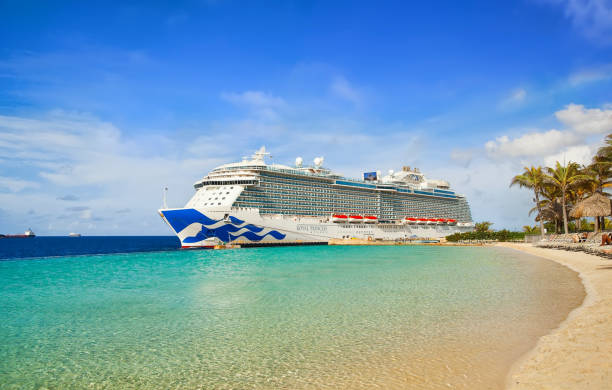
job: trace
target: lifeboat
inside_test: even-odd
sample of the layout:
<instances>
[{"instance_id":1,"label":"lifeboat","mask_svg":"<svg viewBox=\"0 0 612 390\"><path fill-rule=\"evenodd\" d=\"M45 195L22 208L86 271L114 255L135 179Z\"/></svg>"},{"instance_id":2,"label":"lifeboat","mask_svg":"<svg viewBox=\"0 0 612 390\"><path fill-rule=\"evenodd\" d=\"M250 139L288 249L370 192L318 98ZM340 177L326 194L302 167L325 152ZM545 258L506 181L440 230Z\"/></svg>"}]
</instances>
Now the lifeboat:
<instances>
[{"instance_id":1,"label":"lifeboat","mask_svg":"<svg viewBox=\"0 0 612 390\"><path fill-rule=\"evenodd\" d=\"M367 223L376 223L378 222L378 218L375 216L364 216L364 222Z\"/></svg>"},{"instance_id":2,"label":"lifeboat","mask_svg":"<svg viewBox=\"0 0 612 390\"><path fill-rule=\"evenodd\" d=\"M457 225L457 220L453 219L448 219L447 222L450 225Z\"/></svg>"},{"instance_id":3,"label":"lifeboat","mask_svg":"<svg viewBox=\"0 0 612 390\"><path fill-rule=\"evenodd\" d=\"M445 225L447 223L447 219L444 219L441 218L437 219L437 224L440 225Z\"/></svg>"},{"instance_id":4,"label":"lifeboat","mask_svg":"<svg viewBox=\"0 0 612 390\"><path fill-rule=\"evenodd\" d=\"M425 224L427 223L427 219L423 218L417 218L417 224Z\"/></svg>"},{"instance_id":5,"label":"lifeboat","mask_svg":"<svg viewBox=\"0 0 612 390\"><path fill-rule=\"evenodd\" d=\"M340 223L344 223L348 221L348 217L346 215L340 214L333 214L331 220L333 221L331 222Z\"/></svg>"},{"instance_id":6,"label":"lifeboat","mask_svg":"<svg viewBox=\"0 0 612 390\"><path fill-rule=\"evenodd\" d=\"M363 222L364 218L360 215L350 215L348 218L349 223L359 223Z\"/></svg>"},{"instance_id":7,"label":"lifeboat","mask_svg":"<svg viewBox=\"0 0 612 390\"><path fill-rule=\"evenodd\" d=\"M411 224L416 224L418 222L417 219L418 218L406 217L404 221L406 222L404 223Z\"/></svg>"},{"instance_id":8,"label":"lifeboat","mask_svg":"<svg viewBox=\"0 0 612 390\"><path fill-rule=\"evenodd\" d=\"M428 225L432 225L437 224L437 219L431 218L427 219L426 218L426 222Z\"/></svg>"}]
</instances>

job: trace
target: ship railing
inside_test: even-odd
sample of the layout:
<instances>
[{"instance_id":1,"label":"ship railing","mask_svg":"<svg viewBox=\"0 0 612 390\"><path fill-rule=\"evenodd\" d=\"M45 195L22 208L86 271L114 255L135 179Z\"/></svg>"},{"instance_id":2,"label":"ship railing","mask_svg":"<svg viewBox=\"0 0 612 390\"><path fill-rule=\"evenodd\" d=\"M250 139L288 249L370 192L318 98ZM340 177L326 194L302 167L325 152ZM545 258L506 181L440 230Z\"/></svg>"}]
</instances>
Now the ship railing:
<instances>
[{"instance_id":1,"label":"ship railing","mask_svg":"<svg viewBox=\"0 0 612 390\"><path fill-rule=\"evenodd\" d=\"M259 214L259 210L258 208L244 207L232 207L231 206L230 211L248 213Z\"/></svg>"}]
</instances>

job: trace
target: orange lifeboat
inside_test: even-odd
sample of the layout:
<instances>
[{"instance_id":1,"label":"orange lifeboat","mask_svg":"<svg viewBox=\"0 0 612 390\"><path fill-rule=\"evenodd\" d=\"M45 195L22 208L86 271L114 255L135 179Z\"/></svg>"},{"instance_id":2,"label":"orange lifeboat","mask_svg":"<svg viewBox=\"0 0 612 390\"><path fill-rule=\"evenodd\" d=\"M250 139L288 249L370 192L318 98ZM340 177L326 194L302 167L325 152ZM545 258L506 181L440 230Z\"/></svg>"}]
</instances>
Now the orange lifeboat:
<instances>
[{"instance_id":1,"label":"orange lifeboat","mask_svg":"<svg viewBox=\"0 0 612 390\"><path fill-rule=\"evenodd\" d=\"M419 225L425 224L427 223L427 219L423 218L417 218L417 224L421 224Z\"/></svg>"},{"instance_id":2,"label":"orange lifeboat","mask_svg":"<svg viewBox=\"0 0 612 390\"><path fill-rule=\"evenodd\" d=\"M426 218L426 222L428 225L432 225L437 224L437 219L431 218L427 219Z\"/></svg>"},{"instance_id":3,"label":"orange lifeboat","mask_svg":"<svg viewBox=\"0 0 612 390\"><path fill-rule=\"evenodd\" d=\"M450 225L457 225L457 220L453 219L448 219L447 222Z\"/></svg>"},{"instance_id":4,"label":"orange lifeboat","mask_svg":"<svg viewBox=\"0 0 612 390\"><path fill-rule=\"evenodd\" d=\"M359 215L350 215L348 218L349 223L359 223L363 222L364 219L363 216Z\"/></svg>"},{"instance_id":5,"label":"orange lifeboat","mask_svg":"<svg viewBox=\"0 0 612 390\"><path fill-rule=\"evenodd\" d=\"M367 223L376 223L378 222L378 218L375 216L364 216L364 222Z\"/></svg>"},{"instance_id":6,"label":"orange lifeboat","mask_svg":"<svg viewBox=\"0 0 612 390\"><path fill-rule=\"evenodd\" d=\"M345 223L348 221L348 217L346 215L340 214L333 214L331 220L333 221L331 222L340 223Z\"/></svg>"},{"instance_id":7,"label":"orange lifeboat","mask_svg":"<svg viewBox=\"0 0 612 390\"><path fill-rule=\"evenodd\" d=\"M440 218L438 219L437 220L437 224L439 225L443 225L447 223L447 219Z\"/></svg>"},{"instance_id":8,"label":"orange lifeboat","mask_svg":"<svg viewBox=\"0 0 612 390\"><path fill-rule=\"evenodd\" d=\"M418 222L416 218L408 217L406 217L404 221L406 222L404 223L411 224L416 224Z\"/></svg>"}]
</instances>

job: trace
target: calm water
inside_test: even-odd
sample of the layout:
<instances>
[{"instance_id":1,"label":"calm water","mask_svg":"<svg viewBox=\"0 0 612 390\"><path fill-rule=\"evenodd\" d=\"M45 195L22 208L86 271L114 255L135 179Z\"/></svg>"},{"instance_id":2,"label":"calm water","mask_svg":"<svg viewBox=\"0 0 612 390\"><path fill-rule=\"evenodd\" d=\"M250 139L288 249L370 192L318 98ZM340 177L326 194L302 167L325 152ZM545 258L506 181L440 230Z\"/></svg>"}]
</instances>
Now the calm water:
<instances>
[{"instance_id":1,"label":"calm water","mask_svg":"<svg viewBox=\"0 0 612 390\"><path fill-rule=\"evenodd\" d=\"M180 242L176 236L97 236L67 237L62 237L8 238L0 238L0 259L58 256L96 254L123 253L171 250L180 249Z\"/></svg>"},{"instance_id":2,"label":"calm water","mask_svg":"<svg viewBox=\"0 0 612 390\"><path fill-rule=\"evenodd\" d=\"M499 248L414 247L319 247L258 248L220 251L173 251L0 261L0 389L26 388L193 389L406 388L500 388L510 365L582 301L582 287L574 273L554 263Z\"/></svg>"}]
</instances>

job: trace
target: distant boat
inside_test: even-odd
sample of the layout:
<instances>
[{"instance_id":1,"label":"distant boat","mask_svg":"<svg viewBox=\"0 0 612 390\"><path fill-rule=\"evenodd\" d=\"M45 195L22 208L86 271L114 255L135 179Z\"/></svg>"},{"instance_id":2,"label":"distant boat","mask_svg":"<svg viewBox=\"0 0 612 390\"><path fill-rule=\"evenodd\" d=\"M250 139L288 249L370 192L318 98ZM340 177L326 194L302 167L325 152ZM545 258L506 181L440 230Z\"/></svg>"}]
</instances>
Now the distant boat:
<instances>
[{"instance_id":1,"label":"distant boat","mask_svg":"<svg viewBox=\"0 0 612 390\"><path fill-rule=\"evenodd\" d=\"M74 233L72 232L67 235L70 237L81 237L81 234L79 233Z\"/></svg>"},{"instance_id":2,"label":"distant boat","mask_svg":"<svg viewBox=\"0 0 612 390\"><path fill-rule=\"evenodd\" d=\"M26 230L24 234L10 235L0 235L0 238L31 238L35 237L35 233L29 228L30 229Z\"/></svg>"}]
</instances>

